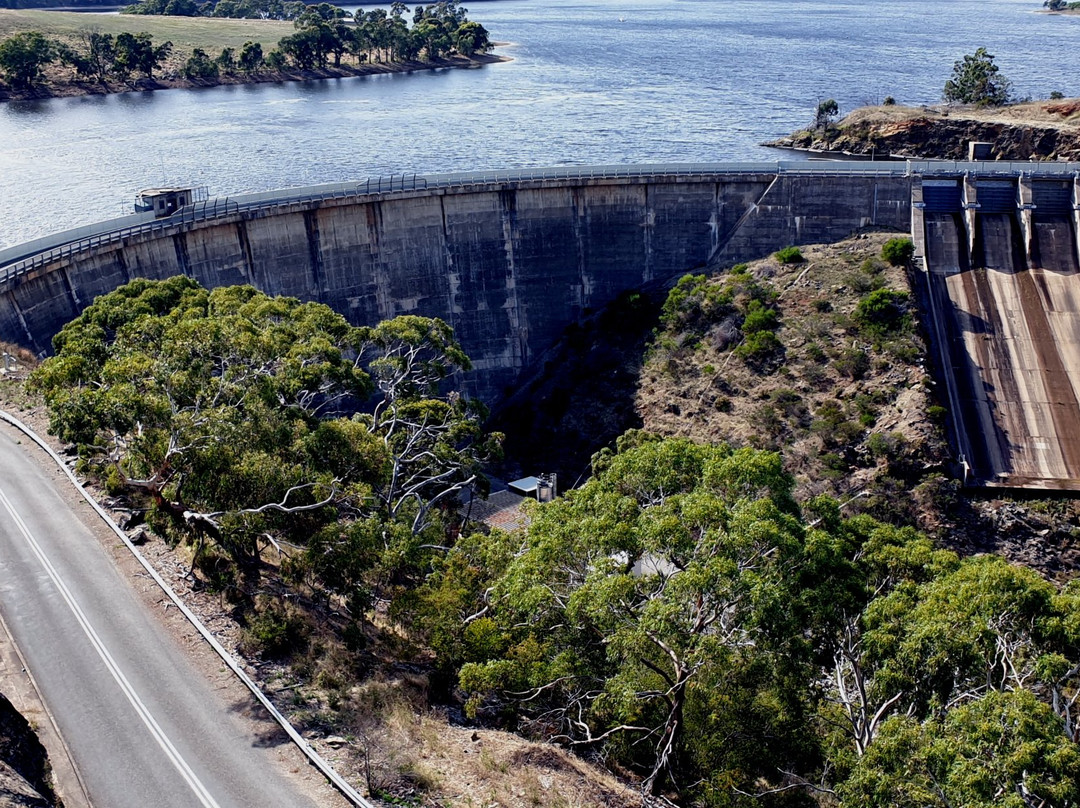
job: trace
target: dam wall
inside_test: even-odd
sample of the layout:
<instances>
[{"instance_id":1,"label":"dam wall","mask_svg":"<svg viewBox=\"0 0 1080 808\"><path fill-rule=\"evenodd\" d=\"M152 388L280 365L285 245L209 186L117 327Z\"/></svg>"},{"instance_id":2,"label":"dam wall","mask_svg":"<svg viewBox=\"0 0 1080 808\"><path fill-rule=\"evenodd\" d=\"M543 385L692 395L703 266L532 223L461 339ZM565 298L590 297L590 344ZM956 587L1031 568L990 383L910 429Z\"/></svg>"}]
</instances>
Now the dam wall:
<instances>
[{"instance_id":1,"label":"dam wall","mask_svg":"<svg viewBox=\"0 0 1080 808\"><path fill-rule=\"evenodd\" d=\"M624 291L672 282L683 274L759 258L790 244L838 240L867 225L907 231L910 222L911 174L906 163L846 164L836 168L806 163L612 167L400 178L214 200L158 221L124 219L120 228L108 224L0 253L0 338L47 353L54 334L97 296L135 278L164 278L182 273L209 287L248 283L264 291L325 303L359 325L405 314L439 317L451 324L474 366L461 382L464 392L494 403L555 344L567 326L604 307Z\"/></svg>"},{"instance_id":2,"label":"dam wall","mask_svg":"<svg viewBox=\"0 0 1080 808\"><path fill-rule=\"evenodd\" d=\"M267 292L323 302L360 325L408 313L441 318L451 324L474 365L458 386L495 406L548 357L565 329L630 290L668 285L686 272L719 270L793 244L836 241L865 226L910 232L916 244L916 286L949 411L951 434L967 484L1080 491L1080 165L1020 163L789 163L567 168L503 173L400 177L212 200L165 218L127 217L0 251L0 338L46 354L54 334L97 296L135 278L163 278L182 273L209 287L247 282Z\"/></svg>"}]
</instances>

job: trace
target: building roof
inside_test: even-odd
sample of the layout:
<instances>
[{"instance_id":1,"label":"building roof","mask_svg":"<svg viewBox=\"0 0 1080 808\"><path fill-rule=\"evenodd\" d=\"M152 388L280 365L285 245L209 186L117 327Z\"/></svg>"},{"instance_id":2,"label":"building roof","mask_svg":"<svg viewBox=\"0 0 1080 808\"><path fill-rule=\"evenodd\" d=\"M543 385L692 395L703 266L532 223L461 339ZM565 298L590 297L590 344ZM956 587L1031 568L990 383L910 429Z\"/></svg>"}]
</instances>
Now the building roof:
<instances>
[{"instance_id":1,"label":"building roof","mask_svg":"<svg viewBox=\"0 0 1080 808\"><path fill-rule=\"evenodd\" d=\"M482 523L490 527L511 530L524 526L527 522L521 507L526 497L508 489L490 493L487 499L474 498L460 509L461 515L470 521Z\"/></svg>"}]
</instances>

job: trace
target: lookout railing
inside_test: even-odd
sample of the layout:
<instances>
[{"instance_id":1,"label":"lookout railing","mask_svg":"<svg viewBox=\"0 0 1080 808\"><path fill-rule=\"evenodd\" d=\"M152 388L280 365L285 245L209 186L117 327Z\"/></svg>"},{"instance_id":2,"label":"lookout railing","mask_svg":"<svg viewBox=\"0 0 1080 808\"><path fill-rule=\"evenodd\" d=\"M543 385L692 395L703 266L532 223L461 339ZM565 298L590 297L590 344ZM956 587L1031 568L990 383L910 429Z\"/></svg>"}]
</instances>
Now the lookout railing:
<instances>
[{"instance_id":1,"label":"lookout railing","mask_svg":"<svg viewBox=\"0 0 1080 808\"><path fill-rule=\"evenodd\" d=\"M152 212L109 220L57 233L0 251L0 285L5 285L18 275L78 253L175 228L188 229L198 223L252 211L267 210L320 201L440 189L455 190L531 182L629 180L668 177L703 180L733 174L906 177L920 175L959 175L967 173L979 175L1080 176L1080 163L911 161L806 161L694 163L635 165L577 166L436 174L397 174L351 182L318 185L211 199L187 206L168 218L154 219Z\"/></svg>"}]
</instances>

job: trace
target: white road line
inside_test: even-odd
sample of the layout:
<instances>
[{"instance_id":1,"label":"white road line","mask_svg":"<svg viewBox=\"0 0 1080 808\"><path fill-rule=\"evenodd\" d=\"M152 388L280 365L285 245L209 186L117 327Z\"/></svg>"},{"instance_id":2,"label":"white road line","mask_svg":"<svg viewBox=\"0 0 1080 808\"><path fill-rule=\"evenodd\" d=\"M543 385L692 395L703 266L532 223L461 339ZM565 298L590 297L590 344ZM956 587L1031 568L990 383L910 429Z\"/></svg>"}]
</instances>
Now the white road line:
<instances>
[{"instance_id":1,"label":"white road line","mask_svg":"<svg viewBox=\"0 0 1080 808\"><path fill-rule=\"evenodd\" d=\"M174 746L148 709L143 703L89 622L86 616L28 528L0 487L0 502L11 516L15 523L73 613L80 626L126 697L174 766L192 790L203 808L221 808Z\"/></svg>"}]
</instances>

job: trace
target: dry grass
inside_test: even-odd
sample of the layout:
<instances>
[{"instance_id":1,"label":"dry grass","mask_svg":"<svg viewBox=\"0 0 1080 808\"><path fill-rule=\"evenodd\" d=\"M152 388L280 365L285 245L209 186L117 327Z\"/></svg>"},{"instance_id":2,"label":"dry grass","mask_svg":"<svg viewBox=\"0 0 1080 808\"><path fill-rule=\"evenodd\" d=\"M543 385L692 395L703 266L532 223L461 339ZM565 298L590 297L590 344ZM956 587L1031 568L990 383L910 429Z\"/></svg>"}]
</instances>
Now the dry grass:
<instances>
[{"instance_id":1,"label":"dry grass","mask_svg":"<svg viewBox=\"0 0 1080 808\"><path fill-rule=\"evenodd\" d=\"M0 362L0 405L21 412L40 403L37 398L26 392L23 381L28 373L37 366L38 361L34 354L26 348L9 343L0 341L0 353L10 358Z\"/></svg>"},{"instance_id":2,"label":"dry grass","mask_svg":"<svg viewBox=\"0 0 1080 808\"><path fill-rule=\"evenodd\" d=\"M872 462L839 474L822 467L828 450L814 425L824 405L839 405L845 412L845 420L861 427L860 443L872 432L887 433L898 431L916 445L933 440L935 431L927 416L926 371L918 364L896 356L888 347L876 348L848 332L850 318L859 300L875 285L908 291L903 270L880 261L881 246L895 233L867 233L837 244L802 246L803 263L785 265L772 258L751 263L750 274L780 291L781 326L777 334L786 349L782 365L772 373L753 371L726 346L720 351L711 332L696 344L670 350L655 347L641 374L636 406L647 430L712 443L722 442L783 450L788 469L796 476L800 500L823 492L842 497L865 486L881 470ZM868 369L859 379L842 370L847 352L865 353ZM875 400L873 425L860 425L857 403ZM921 355L921 342L911 337L893 349L912 349Z\"/></svg>"},{"instance_id":3,"label":"dry grass","mask_svg":"<svg viewBox=\"0 0 1080 808\"><path fill-rule=\"evenodd\" d=\"M354 707L375 701L382 709L358 712L346 747L334 740L339 749L347 752L350 766L368 783L373 796L428 808L600 808L641 806L640 796L608 773L556 747L527 741L513 734L490 730L478 730L452 725L442 713L425 708L421 697L396 683L368 684L354 692ZM372 688L382 691L373 697Z\"/></svg>"},{"instance_id":4,"label":"dry grass","mask_svg":"<svg viewBox=\"0 0 1080 808\"><path fill-rule=\"evenodd\" d=\"M912 107L899 105L862 107L852 111L838 125L843 128L861 125L898 123L919 118L934 119L968 120L982 122L1053 127L1068 129L1080 129L1080 99L1062 99L1033 101L1001 107L976 107L972 105L957 106L941 105Z\"/></svg>"},{"instance_id":5,"label":"dry grass","mask_svg":"<svg viewBox=\"0 0 1080 808\"><path fill-rule=\"evenodd\" d=\"M120 15L24 10L0 10L0 39L22 31L38 31L48 36L73 42L82 31L95 30L108 34L148 32L156 43L171 41L176 50L188 54L195 47L200 47L214 56L226 47L234 48L238 53L246 41L261 42L265 51L270 50L283 37L294 32L292 22L211 18L169 17L149 15Z\"/></svg>"}]
</instances>

